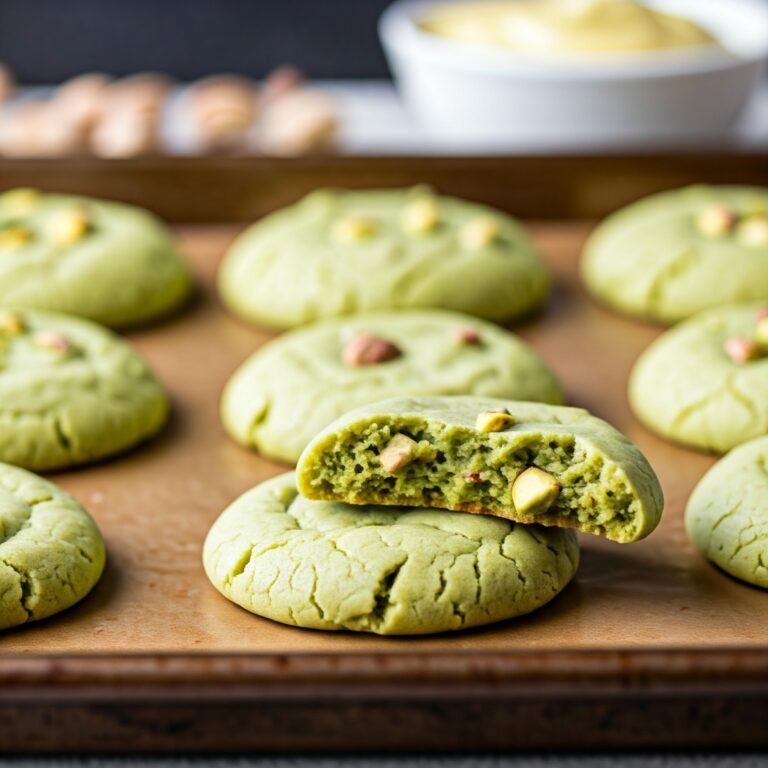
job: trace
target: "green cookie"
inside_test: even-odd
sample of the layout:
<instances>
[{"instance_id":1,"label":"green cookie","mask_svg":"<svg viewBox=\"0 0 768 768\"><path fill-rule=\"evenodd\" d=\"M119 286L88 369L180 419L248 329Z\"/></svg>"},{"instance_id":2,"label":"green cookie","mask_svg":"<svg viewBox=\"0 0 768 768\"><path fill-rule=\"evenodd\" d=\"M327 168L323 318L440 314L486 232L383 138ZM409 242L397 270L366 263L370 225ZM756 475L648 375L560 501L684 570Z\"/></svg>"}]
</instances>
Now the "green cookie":
<instances>
[{"instance_id":1,"label":"green cookie","mask_svg":"<svg viewBox=\"0 0 768 768\"><path fill-rule=\"evenodd\" d=\"M0 630L44 618L70 607L87 595L100 578L105 562L104 544L96 524L76 500L48 481L16 467L0 464Z\"/></svg>"},{"instance_id":2,"label":"green cookie","mask_svg":"<svg viewBox=\"0 0 768 768\"><path fill-rule=\"evenodd\" d=\"M690 538L703 555L732 576L760 587L768 588L768 437L761 437L737 448L719 461L704 477L693 492L686 509L686 527Z\"/></svg>"},{"instance_id":3,"label":"green cookie","mask_svg":"<svg viewBox=\"0 0 768 768\"><path fill-rule=\"evenodd\" d=\"M512 523L498 519L439 510L383 507L354 507L340 503L309 501L298 495L293 473L285 474L254 488L234 502L213 525L205 544L203 558L208 578L224 596L253 613L290 625L315 629L364 631L385 635L405 635L435 633L478 626L526 614L548 603L569 583L578 568L579 552L573 532Z\"/></svg>"},{"instance_id":4,"label":"green cookie","mask_svg":"<svg viewBox=\"0 0 768 768\"><path fill-rule=\"evenodd\" d=\"M191 280L164 225L147 211L127 205L81 197L47 194L27 189L19 189L0 195L0 305L21 309L40 309L74 314L114 327L136 324L157 318L174 310L190 295Z\"/></svg>"},{"instance_id":5,"label":"green cookie","mask_svg":"<svg viewBox=\"0 0 768 768\"><path fill-rule=\"evenodd\" d=\"M349 409L398 395L472 394L559 403L564 399L554 375L525 344L497 326L460 314L431 310L413 310L328 320L285 334L260 349L235 373L225 390L222 402L222 417L227 430L236 440L274 458L294 464L304 448L318 432Z\"/></svg>"},{"instance_id":6,"label":"green cookie","mask_svg":"<svg viewBox=\"0 0 768 768\"><path fill-rule=\"evenodd\" d=\"M511 217L493 209L454 198L436 197L430 190L420 187L408 190L317 191L296 204L264 218L239 237L222 263L219 279L221 298L234 312L248 320L271 327L287 328L324 318L392 308L446 308L500 321L530 313L544 303L549 291L549 274L521 226Z\"/></svg>"},{"instance_id":7,"label":"green cookie","mask_svg":"<svg viewBox=\"0 0 768 768\"><path fill-rule=\"evenodd\" d=\"M755 340L759 305L738 305L705 312L666 332L645 351L636 363L630 378L629 392L630 404L637 417L651 429L672 440L700 449L721 453L753 438L768 433L768 360ZM748 359L753 348L754 359L741 360L728 354L736 355L741 348Z\"/></svg>"},{"instance_id":8,"label":"green cookie","mask_svg":"<svg viewBox=\"0 0 768 768\"><path fill-rule=\"evenodd\" d=\"M127 344L102 327L81 319L45 312L16 312L0 310L0 460L35 470L46 470L90 462L121 452L158 432L167 420L169 407L166 395L146 365Z\"/></svg>"},{"instance_id":9,"label":"green cookie","mask_svg":"<svg viewBox=\"0 0 768 768\"><path fill-rule=\"evenodd\" d=\"M658 525L663 506L662 490L652 469L641 452L614 428L582 409L477 397L426 397L389 400L351 411L324 430L309 444L298 462L297 479L300 492L308 498L344 501L355 504L400 504L494 515L521 522L573 528L624 543L645 537Z\"/></svg>"},{"instance_id":10,"label":"green cookie","mask_svg":"<svg viewBox=\"0 0 768 768\"><path fill-rule=\"evenodd\" d=\"M729 187L695 186L650 196L615 213L598 226L585 246L582 264L583 278L591 292L603 302L624 313L666 323L676 322L705 309L734 302L768 300L768 190L755 187Z\"/></svg>"}]
</instances>

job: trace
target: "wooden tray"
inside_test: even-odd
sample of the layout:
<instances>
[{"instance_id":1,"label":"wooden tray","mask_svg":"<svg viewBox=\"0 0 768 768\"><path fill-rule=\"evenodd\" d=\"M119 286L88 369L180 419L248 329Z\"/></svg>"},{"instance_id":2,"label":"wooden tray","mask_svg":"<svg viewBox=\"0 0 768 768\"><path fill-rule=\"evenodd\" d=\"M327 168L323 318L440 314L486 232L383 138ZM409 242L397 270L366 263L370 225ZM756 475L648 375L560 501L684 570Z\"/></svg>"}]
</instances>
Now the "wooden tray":
<instances>
[{"instance_id":1,"label":"wooden tray","mask_svg":"<svg viewBox=\"0 0 768 768\"><path fill-rule=\"evenodd\" d=\"M737 583L703 561L687 542L681 519L689 492L714 459L662 442L631 418L624 392L632 361L660 330L614 316L588 300L577 280L577 257L590 222L554 219L583 211L564 204L557 190L568 188L574 199L604 200L587 211L604 214L612 177L653 179L653 170L682 183L698 178L689 158L596 158L596 187L592 187L585 160L397 160L386 182L436 181L449 192L474 186L478 166L507 169L509 200L493 185L493 201L512 211L527 182L520 169L550 168L553 200L527 212L550 221L529 224L556 277L556 290L545 315L517 329L561 376L571 403L584 406L622 429L648 455L662 481L667 501L663 523L650 539L626 547L583 536L583 563L577 579L556 601L530 617L484 629L433 638L397 639L293 629L254 617L225 600L208 584L199 561L203 537L219 512L245 489L285 469L231 443L218 422L218 397L233 368L270 336L230 318L219 305L212 285L218 261L241 225L197 223L178 226L181 243L197 274L201 297L177 320L130 336L167 386L175 402L173 423L159 439L113 462L52 477L85 504L99 522L108 543L109 563L103 581L83 603L60 616L0 636L0 751L341 750L749 746L768 745L768 594ZM128 199L153 202L163 212L183 211L185 189L217 200L215 218L224 218L221 200L236 194L249 167L253 173L252 209L268 207L270 183L280 187L279 202L298 195L311 180L349 182L349 167L321 167L279 163L205 166L206 190L199 190L200 164L0 165L0 186L24 184L75 189ZM735 178L768 181L765 158L734 158ZM176 199L159 200L154 180L175 178ZM723 160L709 164L727 181ZM384 161L371 161L364 182ZM233 220L252 210L239 207ZM286 188L293 173L295 195Z\"/></svg>"}]
</instances>

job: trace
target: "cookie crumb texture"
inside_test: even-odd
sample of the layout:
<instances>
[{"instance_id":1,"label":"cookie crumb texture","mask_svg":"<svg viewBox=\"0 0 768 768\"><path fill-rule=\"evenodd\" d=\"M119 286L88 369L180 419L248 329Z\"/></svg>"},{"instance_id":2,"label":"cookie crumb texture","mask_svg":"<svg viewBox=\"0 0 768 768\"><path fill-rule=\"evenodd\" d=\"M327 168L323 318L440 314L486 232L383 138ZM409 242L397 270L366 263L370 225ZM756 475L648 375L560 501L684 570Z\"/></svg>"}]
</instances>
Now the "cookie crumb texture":
<instances>
[{"instance_id":1,"label":"cookie crumb texture","mask_svg":"<svg viewBox=\"0 0 768 768\"><path fill-rule=\"evenodd\" d=\"M686 527L691 540L704 556L730 575L754 585L768 589L768 437L761 437L737 448L722 459L702 478L691 496L686 511Z\"/></svg>"},{"instance_id":2,"label":"cookie crumb texture","mask_svg":"<svg viewBox=\"0 0 768 768\"><path fill-rule=\"evenodd\" d=\"M191 279L166 227L148 211L124 204L75 196L46 194L32 190L13 190L0 196L0 305L21 309L37 309L73 314L113 327L124 327L150 321L170 313L187 299L191 291Z\"/></svg>"},{"instance_id":3,"label":"cookie crumb texture","mask_svg":"<svg viewBox=\"0 0 768 768\"><path fill-rule=\"evenodd\" d=\"M318 190L299 202L260 220L239 237L225 258L218 277L221 297L232 311L254 323L276 328L287 328L325 318L396 308L446 308L497 321L512 319L533 312L546 300L550 284L549 273L522 227L512 217L487 207L454 198L439 197L422 187L412 189L352 191ZM414 233L407 216L415 204L425 205L436 209L428 227ZM478 221L493 223L493 232L485 240L468 245L464 240L465 229Z\"/></svg>"},{"instance_id":4,"label":"cookie crumb texture","mask_svg":"<svg viewBox=\"0 0 768 768\"><path fill-rule=\"evenodd\" d=\"M69 607L84 597L99 580L105 564L105 547L97 526L84 509L70 496L51 483L26 471L0 463L0 630L45 618Z\"/></svg>"},{"instance_id":5,"label":"cookie crumb texture","mask_svg":"<svg viewBox=\"0 0 768 768\"><path fill-rule=\"evenodd\" d=\"M249 611L286 624L314 629L363 631L384 635L416 635L464 629L527 614L549 602L567 585L577 570L580 554L572 531L520 525L503 520L444 511L373 506L357 507L335 502L306 501L297 492L294 473L287 473L254 488L234 502L213 525L204 546L204 564L209 579L223 595Z\"/></svg>"},{"instance_id":6,"label":"cookie crumb texture","mask_svg":"<svg viewBox=\"0 0 768 768\"><path fill-rule=\"evenodd\" d=\"M761 304L748 304L715 309L698 315L666 332L650 345L637 361L630 376L629 399L635 415L652 430L669 439L702 450L723 453L740 444L768 433L768 356L759 355L742 360L734 359L729 352L729 340L738 337L750 339L756 335Z\"/></svg>"},{"instance_id":7,"label":"cookie crumb texture","mask_svg":"<svg viewBox=\"0 0 768 768\"><path fill-rule=\"evenodd\" d=\"M222 420L233 439L274 458L294 465L304 448L319 432L349 409L399 395L440 395L469 394L562 404L563 394L554 375L532 350L514 335L491 324L456 313L431 310L411 310L333 319L287 333L265 345L242 365L227 384L222 399ZM346 343L364 333L388 338L401 350L398 357L371 365L349 367L343 358ZM474 344L456 343L455 328L470 329L479 337Z\"/></svg>"},{"instance_id":8,"label":"cookie crumb texture","mask_svg":"<svg viewBox=\"0 0 768 768\"><path fill-rule=\"evenodd\" d=\"M751 229L768 215L768 189L756 187L722 186L695 186L651 195L611 215L598 226L586 244L582 264L582 276L590 291L604 303L624 313L666 323L673 323L704 310L729 303L768 300L768 241L755 243L753 238L745 240L740 227L718 236L701 228L701 216L716 206L724 207L741 217Z\"/></svg>"},{"instance_id":9,"label":"cookie crumb texture","mask_svg":"<svg viewBox=\"0 0 768 768\"><path fill-rule=\"evenodd\" d=\"M581 409L478 398L399 398L350 412L331 425L310 444L300 458L297 471L299 489L307 498L343 500L356 504L394 504L442 508L503 517L520 522L574 528L626 544L648 535L658 524L663 506L662 491L654 472L641 452L614 428ZM529 468L537 468L555 480L559 492L544 494L550 506L533 505L523 511L515 507L513 490L518 477ZM397 472L388 472L378 455L396 434L404 434L416 442L411 461ZM476 430L476 414L506 408L516 422L504 431L484 433Z\"/></svg>"},{"instance_id":10,"label":"cookie crumb texture","mask_svg":"<svg viewBox=\"0 0 768 768\"><path fill-rule=\"evenodd\" d=\"M34 470L48 470L91 462L123 451L158 432L168 419L169 407L167 397L147 366L129 346L109 331L87 321L53 313L0 311L3 321L0 325L0 460ZM41 338L63 339L67 344L41 344ZM18 320L16 324L7 322L10 317Z\"/></svg>"}]
</instances>

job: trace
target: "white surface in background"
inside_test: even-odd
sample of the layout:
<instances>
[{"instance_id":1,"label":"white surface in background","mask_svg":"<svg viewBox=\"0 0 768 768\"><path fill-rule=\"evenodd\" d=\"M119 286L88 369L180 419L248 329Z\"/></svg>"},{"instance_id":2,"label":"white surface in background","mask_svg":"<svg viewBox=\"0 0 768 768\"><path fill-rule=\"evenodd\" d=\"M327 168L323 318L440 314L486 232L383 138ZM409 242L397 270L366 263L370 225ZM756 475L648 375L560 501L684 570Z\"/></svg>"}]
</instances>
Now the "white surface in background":
<instances>
[{"instance_id":1,"label":"white surface in background","mask_svg":"<svg viewBox=\"0 0 768 768\"><path fill-rule=\"evenodd\" d=\"M523 141L497 142L490 146L486 138L474 143L437 141L421 128L407 112L400 101L392 84L384 80L352 83L331 82L317 84L337 96L342 116L342 148L344 152L366 154L383 154L396 153L411 154L454 153L458 154L521 153L537 151ZM765 84L736 127L727 147L737 149L768 150L768 83ZM561 151L601 152L601 146L573 148L563 145Z\"/></svg>"},{"instance_id":2,"label":"white surface in background","mask_svg":"<svg viewBox=\"0 0 768 768\"><path fill-rule=\"evenodd\" d=\"M336 96L341 117L340 150L346 154L378 155L383 154L521 154L542 152L520 140L489 143L486 137L475 142L448 142L444 139L438 140L428 134L406 110L391 81L323 81L312 84ZM744 113L727 146L732 149L768 151L768 81ZM180 86L168 101L164 112L161 136L170 153L182 155L194 154L194 138L189 126L184 123L182 104L185 86ZM49 97L53 91L49 86L23 89L16 102L31 98ZM577 148L562 145L561 152L590 152L599 153L605 149L599 145L584 148L583 144ZM684 146L691 150L690 142Z\"/></svg>"}]
</instances>

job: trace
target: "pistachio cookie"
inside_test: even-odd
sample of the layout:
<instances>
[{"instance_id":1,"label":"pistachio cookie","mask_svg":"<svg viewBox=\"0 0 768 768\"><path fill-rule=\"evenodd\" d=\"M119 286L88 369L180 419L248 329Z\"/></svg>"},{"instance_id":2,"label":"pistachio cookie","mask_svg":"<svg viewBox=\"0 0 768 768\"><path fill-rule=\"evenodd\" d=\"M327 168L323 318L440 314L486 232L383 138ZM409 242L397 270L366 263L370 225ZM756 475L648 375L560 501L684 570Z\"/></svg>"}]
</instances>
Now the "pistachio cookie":
<instances>
[{"instance_id":1,"label":"pistachio cookie","mask_svg":"<svg viewBox=\"0 0 768 768\"><path fill-rule=\"evenodd\" d=\"M21 309L39 309L70 313L114 327L138 324L169 313L188 297L191 287L190 277L164 225L147 211L127 205L82 197L48 194L29 189L18 189L0 195L0 305Z\"/></svg>"},{"instance_id":2,"label":"pistachio cookie","mask_svg":"<svg viewBox=\"0 0 768 768\"><path fill-rule=\"evenodd\" d=\"M600 300L624 313L665 323L673 323L706 309L725 304L746 301L768 301L768 189L753 187L721 186L695 186L650 196L615 213L598 226L586 244L582 264L583 278L591 292Z\"/></svg>"},{"instance_id":3,"label":"pistachio cookie","mask_svg":"<svg viewBox=\"0 0 768 768\"><path fill-rule=\"evenodd\" d=\"M711 468L694 490L686 509L686 527L690 538L703 555L732 576L757 586L768 588L768 437L762 437L736 448Z\"/></svg>"},{"instance_id":4,"label":"pistachio cookie","mask_svg":"<svg viewBox=\"0 0 768 768\"><path fill-rule=\"evenodd\" d=\"M309 501L299 495L292 472L257 486L236 500L215 522L205 542L203 561L209 579L225 597L253 613L283 623L312 629L365 631L383 635L416 635L464 629L524 615L548 603L567 585L577 570L580 554L572 531L520 525L503 520L439 510L376 506L356 507L337 502Z\"/></svg>"},{"instance_id":5,"label":"pistachio cookie","mask_svg":"<svg viewBox=\"0 0 768 768\"><path fill-rule=\"evenodd\" d=\"M250 321L276 328L287 328L330 317L394 308L447 308L502 322L532 312L543 303L549 292L549 274L521 226L511 217L494 209L453 198L436 196L428 189L421 187L408 190L316 191L296 204L262 219L238 238L224 260L218 277L222 299L232 311Z\"/></svg>"},{"instance_id":6,"label":"pistachio cookie","mask_svg":"<svg viewBox=\"0 0 768 768\"><path fill-rule=\"evenodd\" d=\"M44 618L71 606L83 598L99 580L105 564L105 550L103 540L95 523L77 501L50 482L16 467L0 463L0 630Z\"/></svg>"},{"instance_id":7,"label":"pistachio cookie","mask_svg":"<svg viewBox=\"0 0 768 768\"><path fill-rule=\"evenodd\" d=\"M147 366L128 345L106 329L84 320L54 313L0 310L0 460L35 470L46 470L90 462L121 452L158 432L167 419L169 407L166 395Z\"/></svg>"},{"instance_id":8,"label":"pistachio cookie","mask_svg":"<svg viewBox=\"0 0 768 768\"><path fill-rule=\"evenodd\" d=\"M629 394L630 404L636 416L650 428L665 437L695 448L721 453L751 439L768 433L768 306L749 304L714 309L696 316L663 334L639 357L630 377Z\"/></svg>"},{"instance_id":9,"label":"pistachio cookie","mask_svg":"<svg viewBox=\"0 0 768 768\"><path fill-rule=\"evenodd\" d=\"M663 506L662 488L643 454L614 428L582 409L477 397L429 397L392 399L348 412L318 435L302 454L296 471L299 491L309 499L341 500L355 504L397 504L440 508L498 516L519 522L574 528L622 543L635 541L649 534L658 524Z\"/></svg>"},{"instance_id":10,"label":"pistachio cookie","mask_svg":"<svg viewBox=\"0 0 768 768\"><path fill-rule=\"evenodd\" d=\"M460 314L434 310L413 310L331 319L282 335L257 351L230 379L222 400L222 417L227 430L236 440L276 459L294 464L310 440L323 428L351 408L399 395L473 394L556 403L564 401L561 389L552 372L527 346L510 333L494 325Z\"/></svg>"}]
</instances>

